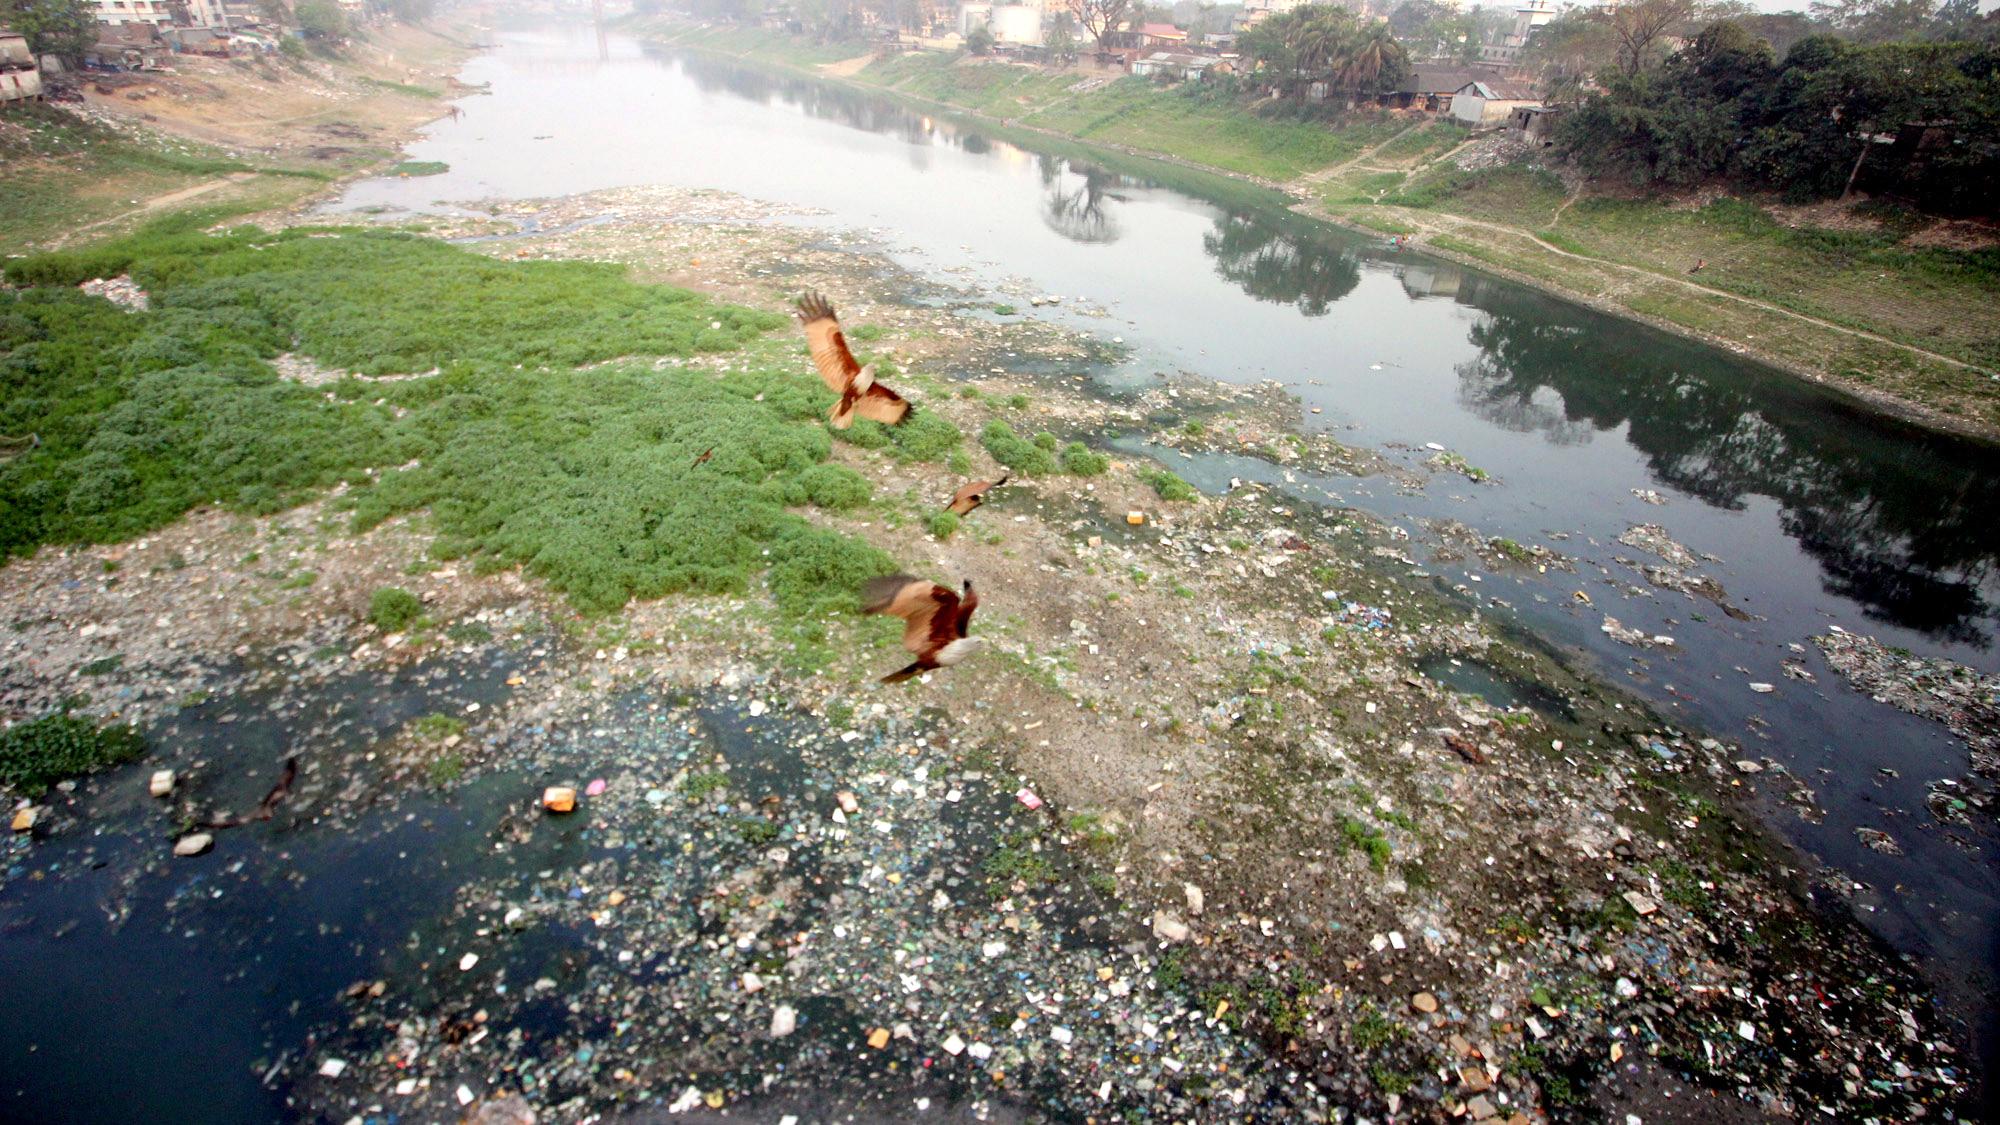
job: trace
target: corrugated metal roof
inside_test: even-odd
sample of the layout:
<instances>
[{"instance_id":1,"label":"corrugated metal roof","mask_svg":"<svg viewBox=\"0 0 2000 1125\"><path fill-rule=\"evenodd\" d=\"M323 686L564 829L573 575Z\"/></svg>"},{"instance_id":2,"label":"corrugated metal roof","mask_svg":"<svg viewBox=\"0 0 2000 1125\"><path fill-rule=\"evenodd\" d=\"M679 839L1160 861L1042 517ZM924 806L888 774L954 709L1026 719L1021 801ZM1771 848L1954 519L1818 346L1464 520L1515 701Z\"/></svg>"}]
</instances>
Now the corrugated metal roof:
<instances>
[{"instance_id":1,"label":"corrugated metal roof","mask_svg":"<svg viewBox=\"0 0 2000 1125\"><path fill-rule=\"evenodd\" d=\"M1452 93L1456 94L1471 93L1488 100L1531 101L1537 98L1532 84L1515 80L1499 79L1482 79L1469 82Z\"/></svg>"}]
</instances>

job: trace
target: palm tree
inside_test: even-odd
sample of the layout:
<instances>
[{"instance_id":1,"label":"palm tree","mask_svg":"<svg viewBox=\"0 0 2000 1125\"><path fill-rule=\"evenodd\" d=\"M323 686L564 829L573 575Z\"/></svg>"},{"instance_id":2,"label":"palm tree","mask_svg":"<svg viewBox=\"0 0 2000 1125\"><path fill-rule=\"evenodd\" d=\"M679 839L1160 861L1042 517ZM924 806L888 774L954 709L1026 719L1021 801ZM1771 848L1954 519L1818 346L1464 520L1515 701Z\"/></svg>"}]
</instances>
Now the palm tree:
<instances>
[{"instance_id":1,"label":"palm tree","mask_svg":"<svg viewBox=\"0 0 2000 1125\"><path fill-rule=\"evenodd\" d=\"M1346 54L1340 79L1343 85L1357 94L1374 94L1379 88L1379 83L1384 70L1402 54L1402 48L1395 41L1386 24L1377 22L1368 27L1355 38Z\"/></svg>"}]
</instances>

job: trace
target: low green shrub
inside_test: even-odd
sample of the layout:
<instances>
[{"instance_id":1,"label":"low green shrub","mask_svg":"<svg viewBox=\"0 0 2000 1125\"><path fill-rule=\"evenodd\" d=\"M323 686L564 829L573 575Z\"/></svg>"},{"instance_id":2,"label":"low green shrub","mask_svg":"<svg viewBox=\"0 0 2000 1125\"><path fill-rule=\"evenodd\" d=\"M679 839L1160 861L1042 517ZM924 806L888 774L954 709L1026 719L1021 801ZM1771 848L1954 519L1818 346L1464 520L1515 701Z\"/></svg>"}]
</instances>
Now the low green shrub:
<instances>
[{"instance_id":1,"label":"low green shrub","mask_svg":"<svg viewBox=\"0 0 2000 1125\"><path fill-rule=\"evenodd\" d=\"M0 733L0 784L28 796L37 796L58 781L136 759L144 754L144 738L131 726L100 726L88 720L65 712L18 724Z\"/></svg>"},{"instance_id":2,"label":"low green shrub","mask_svg":"<svg viewBox=\"0 0 2000 1125\"><path fill-rule=\"evenodd\" d=\"M400 588L384 587L375 590L371 597L368 618L369 622L386 633L401 631L422 615L422 604L416 595Z\"/></svg>"},{"instance_id":3,"label":"low green shrub","mask_svg":"<svg viewBox=\"0 0 2000 1125\"><path fill-rule=\"evenodd\" d=\"M1050 450L1022 438L1005 422L993 419L983 428L981 436L982 445L995 460L1015 471L1028 476L1052 474L1057 471L1058 465Z\"/></svg>"},{"instance_id":4,"label":"low green shrub","mask_svg":"<svg viewBox=\"0 0 2000 1125\"><path fill-rule=\"evenodd\" d=\"M1061 460L1064 471L1072 475L1087 476L1100 475L1107 471L1109 464L1108 456L1092 451L1082 443L1073 441L1062 449Z\"/></svg>"},{"instance_id":5,"label":"low green shrub","mask_svg":"<svg viewBox=\"0 0 2000 1125\"><path fill-rule=\"evenodd\" d=\"M1169 501L1186 501L1194 499L1198 494L1194 488L1173 472L1162 468L1142 468L1137 475L1149 485L1161 499Z\"/></svg>"}]
</instances>

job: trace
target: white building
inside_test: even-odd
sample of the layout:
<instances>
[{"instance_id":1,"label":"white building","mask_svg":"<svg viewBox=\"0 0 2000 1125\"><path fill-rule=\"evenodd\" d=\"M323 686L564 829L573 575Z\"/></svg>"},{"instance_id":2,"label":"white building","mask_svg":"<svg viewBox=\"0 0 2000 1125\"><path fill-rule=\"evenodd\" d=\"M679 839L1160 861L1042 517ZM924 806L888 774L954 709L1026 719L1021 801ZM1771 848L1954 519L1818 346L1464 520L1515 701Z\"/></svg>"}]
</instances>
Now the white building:
<instances>
[{"instance_id":1,"label":"white building","mask_svg":"<svg viewBox=\"0 0 2000 1125\"><path fill-rule=\"evenodd\" d=\"M959 33L968 36L975 27L985 26L997 42L1024 45L1040 45L1043 40L1044 9L1039 1L1027 4L994 4L982 2L964 3L959 10Z\"/></svg>"},{"instance_id":2,"label":"white building","mask_svg":"<svg viewBox=\"0 0 2000 1125\"><path fill-rule=\"evenodd\" d=\"M131 23L144 23L156 26L172 26L174 19L174 13L165 0L95 0L95 15L100 24L115 26Z\"/></svg>"},{"instance_id":3,"label":"white building","mask_svg":"<svg viewBox=\"0 0 2000 1125\"><path fill-rule=\"evenodd\" d=\"M1552 21L1560 13L1553 0L1524 0L1516 10L1513 25L1497 44L1484 44L1481 48L1481 60L1486 62L1513 63L1518 61L1527 42L1534 30Z\"/></svg>"}]
</instances>

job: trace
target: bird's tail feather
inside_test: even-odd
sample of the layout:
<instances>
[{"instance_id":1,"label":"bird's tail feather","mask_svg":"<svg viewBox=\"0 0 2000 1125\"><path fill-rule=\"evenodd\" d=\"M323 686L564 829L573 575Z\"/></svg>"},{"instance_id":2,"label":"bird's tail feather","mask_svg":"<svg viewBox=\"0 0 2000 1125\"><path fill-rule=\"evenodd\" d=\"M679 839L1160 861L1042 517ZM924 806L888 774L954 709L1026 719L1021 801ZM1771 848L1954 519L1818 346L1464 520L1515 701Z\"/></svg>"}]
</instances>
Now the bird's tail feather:
<instances>
[{"instance_id":1,"label":"bird's tail feather","mask_svg":"<svg viewBox=\"0 0 2000 1125\"><path fill-rule=\"evenodd\" d=\"M917 661L891 674L881 677L880 682L886 684L899 683L914 677L925 670L922 661Z\"/></svg>"}]
</instances>

